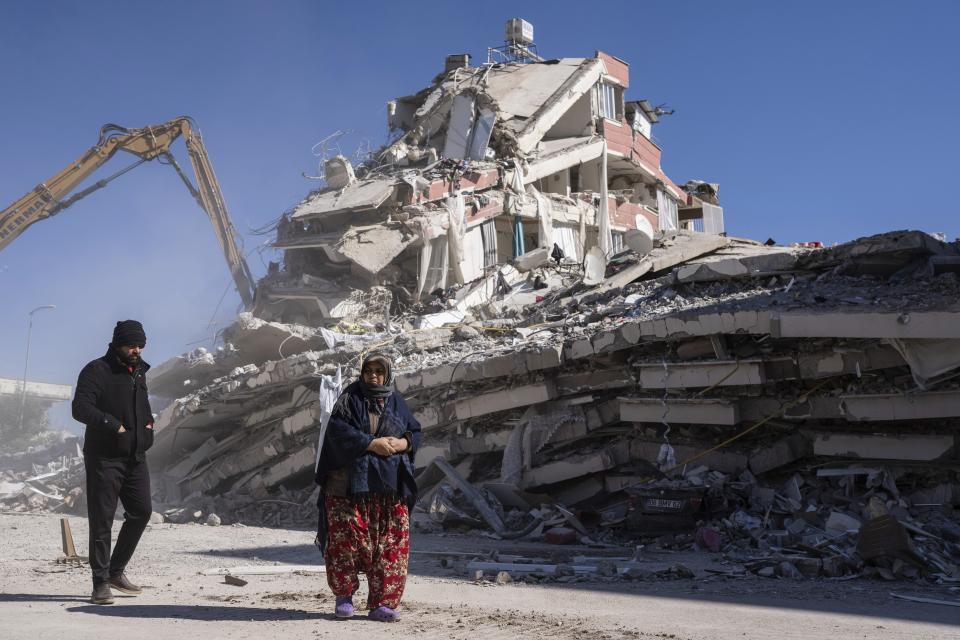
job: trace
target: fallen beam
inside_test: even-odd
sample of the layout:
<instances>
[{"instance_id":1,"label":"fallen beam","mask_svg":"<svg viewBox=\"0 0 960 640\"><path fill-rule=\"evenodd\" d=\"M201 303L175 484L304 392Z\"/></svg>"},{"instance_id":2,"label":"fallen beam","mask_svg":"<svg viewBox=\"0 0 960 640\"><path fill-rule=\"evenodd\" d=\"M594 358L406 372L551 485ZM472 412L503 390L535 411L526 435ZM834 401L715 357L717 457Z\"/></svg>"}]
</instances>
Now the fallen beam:
<instances>
[{"instance_id":1,"label":"fallen beam","mask_svg":"<svg viewBox=\"0 0 960 640\"><path fill-rule=\"evenodd\" d=\"M506 527L499 515L492 509L483 496L474 486L465 479L445 460L438 457L433 460L433 464L437 466L443 472L453 485L461 491L474 506L480 514L496 533L501 534L506 531Z\"/></svg>"}]
</instances>

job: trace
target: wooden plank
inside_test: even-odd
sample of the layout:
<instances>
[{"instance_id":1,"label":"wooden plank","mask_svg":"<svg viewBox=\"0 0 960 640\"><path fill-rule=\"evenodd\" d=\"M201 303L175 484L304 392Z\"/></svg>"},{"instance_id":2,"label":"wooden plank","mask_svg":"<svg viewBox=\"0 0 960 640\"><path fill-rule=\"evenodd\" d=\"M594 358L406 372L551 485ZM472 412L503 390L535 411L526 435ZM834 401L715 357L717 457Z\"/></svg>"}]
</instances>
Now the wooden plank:
<instances>
[{"instance_id":1,"label":"wooden plank","mask_svg":"<svg viewBox=\"0 0 960 640\"><path fill-rule=\"evenodd\" d=\"M78 557L77 556L76 550L68 517L67 518L61 518L60 523L63 551L64 555L69 559Z\"/></svg>"}]
</instances>

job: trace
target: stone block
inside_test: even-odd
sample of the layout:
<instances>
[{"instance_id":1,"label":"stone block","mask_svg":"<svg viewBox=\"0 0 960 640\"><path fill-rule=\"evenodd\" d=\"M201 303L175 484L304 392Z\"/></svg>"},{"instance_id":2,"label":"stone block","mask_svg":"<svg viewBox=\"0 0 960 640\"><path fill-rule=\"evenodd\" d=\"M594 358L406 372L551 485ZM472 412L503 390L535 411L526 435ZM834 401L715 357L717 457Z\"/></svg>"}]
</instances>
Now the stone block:
<instances>
[{"instance_id":1,"label":"stone block","mask_svg":"<svg viewBox=\"0 0 960 640\"><path fill-rule=\"evenodd\" d=\"M563 348L559 345L550 345L540 348L538 351L526 353L526 370L533 371L558 367L562 364L563 356Z\"/></svg>"},{"instance_id":2,"label":"stone block","mask_svg":"<svg viewBox=\"0 0 960 640\"><path fill-rule=\"evenodd\" d=\"M590 339L580 339L574 341L565 348L564 356L568 359L579 359L593 356L594 354L593 345Z\"/></svg>"}]
</instances>

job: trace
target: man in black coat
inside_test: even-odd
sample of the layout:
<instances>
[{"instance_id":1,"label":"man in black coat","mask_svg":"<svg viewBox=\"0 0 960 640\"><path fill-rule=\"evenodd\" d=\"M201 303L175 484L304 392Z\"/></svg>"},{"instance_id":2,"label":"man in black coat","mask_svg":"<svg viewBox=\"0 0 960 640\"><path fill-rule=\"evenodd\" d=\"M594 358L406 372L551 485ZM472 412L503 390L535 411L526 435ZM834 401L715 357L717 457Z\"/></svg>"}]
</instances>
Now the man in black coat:
<instances>
[{"instance_id":1,"label":"man in black coat","mask_svg":"<svg viewBox=\"0 0 960 640\"><path fill-rule=\"evenodd\" d=\"M89 532L89 559L93 577L93 590L91 601L95 604L109 604L113 602L111 587L126 594L137 595L142 590L126 578L124 571L152 514L149 474L145 454L153 442L153 418L147 394L145 375L150 366L139 357L147 341L141 322L133 320L117 321L107 353L86 365L79 375L72 407L73 418L86 425L83 451L86 471ZM118 498L124 507L124 521L111 556L111 531Z\"/></svg>"}]
</instances>

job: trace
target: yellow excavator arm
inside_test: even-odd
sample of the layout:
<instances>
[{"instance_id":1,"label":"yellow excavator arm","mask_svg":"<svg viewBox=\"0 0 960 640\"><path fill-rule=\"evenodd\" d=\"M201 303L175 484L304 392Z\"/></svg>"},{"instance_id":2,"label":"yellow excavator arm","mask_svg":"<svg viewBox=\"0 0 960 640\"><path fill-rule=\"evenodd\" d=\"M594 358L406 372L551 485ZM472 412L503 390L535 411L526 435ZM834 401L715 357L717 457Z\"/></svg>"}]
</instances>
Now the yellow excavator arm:
<instances>
[{"instance_id":1,"label":"yellow excavator arm","mask_svg":"<svg viewBox=\"0 0 960 640\"><path fill-rule=\"evenodd\" d=\"M97 144L75 161L0 212L0 251L32 224L55 215L80 199L105 186L114 179L147 161L156 160L173 166L214 227L235 284L245 307L249 309L253 304L255 284L240 247L239 238L229 216L223 197L195 122L189 117L181 116L163 124L136 129L129 129L112 124L102 126ZM112 158L118 151L124 151L138 157L138 161L76 193L69 195L93 172ZM170 152L171 144L182 135L196 178L196 187L191 183Z\"/></svg>"}]
</instances>

